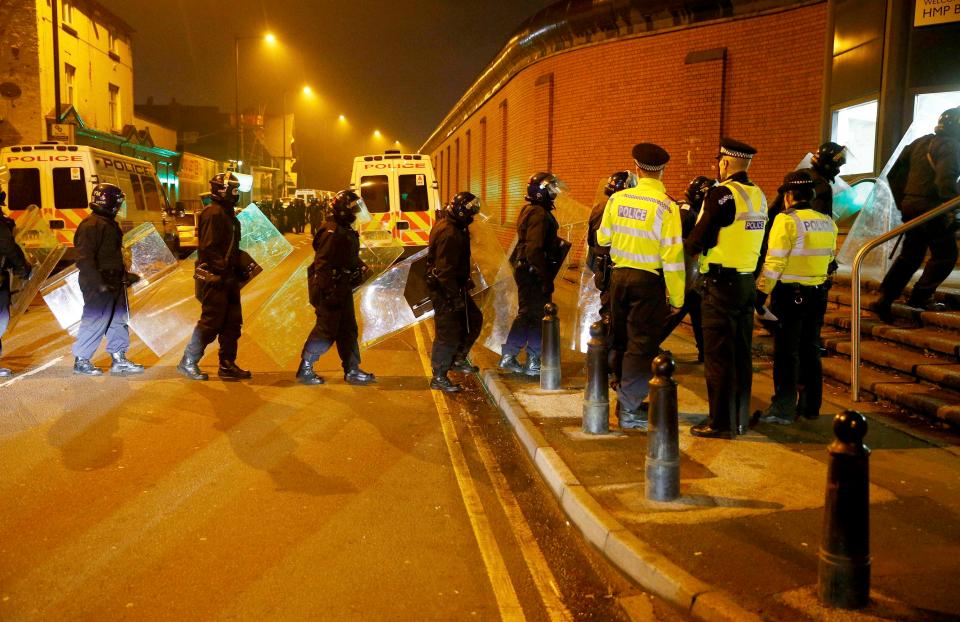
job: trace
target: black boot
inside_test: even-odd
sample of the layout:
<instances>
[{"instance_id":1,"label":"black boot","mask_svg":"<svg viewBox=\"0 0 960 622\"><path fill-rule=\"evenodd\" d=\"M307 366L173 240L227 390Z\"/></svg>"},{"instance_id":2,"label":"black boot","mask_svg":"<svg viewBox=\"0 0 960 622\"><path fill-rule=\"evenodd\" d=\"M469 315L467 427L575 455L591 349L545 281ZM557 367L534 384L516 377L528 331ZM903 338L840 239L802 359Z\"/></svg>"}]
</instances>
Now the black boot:
<instances>
[{"instance_id":1,"label":"black boot","mask_svg":"<svg viewBox=\"0 0 960 622\"><path fill-rule=\"evenodd\" d=\"M231 380L248 379L252 378L251 372L243 369L236 365L235 361L231 360L221 360L217 375L221 378Z\"/></svg>"},{"instance_id":2,"label":"black boot","mask_svg":"<svg viewBox=\"0 0 960 622\"><path fill-rule=\"evenodd\" d=\"M376 382L376 378L374 374L364 371L359 368L355 368L346 372L344 376L345 382L352 385L368 385Z\"/></svg>"},{"instance_id":3,"label":"black boot","mask_svg":"<svg viewBox=\"0 0 960 622\"><path fill-rule=\"evenodd\" d=\"M444 373L435 372L430 383L430 388L434 390L438 390L451 393L460 392L465 389L462 385L452 382L446 374Z\"/></svg>"},{"instance_id":4,"label":"black boot","mask_svg":"<svg viewBox=\"0 0 960 622\"><path fill-rule=\"evenodd\" d=\"M524 368L518 361L515 355L511 355L503 354L498 365L500 369L508 372L520 374L524 373Z\"/></svg>"},{"instance_id":5,"label":"black boot","mask_svg":"<svg viewBox=\"0 0 960 622\"><path fill-rule=\"evenodd\" d=\"M617 413L619 426L620 430L635 429L644 431L648 431L648 413L642 410L634 411L622 410Z\"/></svg>"},{"instance_id":6,"label":"black boot","mask_svg":"<svg viewBox=\"0 0 960 622\"><path fill-rule=\"evenodd\" d=\"M144 372L144 366L133 362L126 358L125 352L121 351L115 353L111 353L112 363L110 370L110 375L129 375L140 374Z\"/></svg>"},{"instance_id":7,"label":"black boot","mask_svg":"<svg viewBox=\"0 0 960 622\"><path fill-rule=\"evenodd\" d=\"M479 367L472 365L466 357L458 355L454 359L451 370L464 373L477 373L480 371Z\"/></svg>"},{"instance_id":8,"label":"black boot","mask_svg":"<svg viewBox=\"0 0 960 622\"><path fill-rule=\"evenodd\" d=\"M306 385L317 385L324 384L324 379L316 374L313 368L313 362L306 360L301 360L300 364L296 373L296 377L299 383Z\"/></svg>"},{"instance_id":9,"label":"black boot","mask_svg":"<svg viewBox=\"0 0 960 622\"><path fill-rule=\"evenodd\" d=\"M13 375L12 371L8 368L2 367L0 367L0 378L9 377Z\"/></svg>"},{"instance_id":10,"label":"black boot","mask_svg":"<svg viewBox=\"0 0 960 622\"><path fill-rule=\"evenodd\" d=\"M190 380L204 381L208 380L208 375L202 372L198 366L198 361L189 357L185 354L180 361L176 368L179 373Z\"/></svg>"},{"instance_id":11,"label":"black boot","mask_svg":"<svg viewBox=\"0 0 960 622\"><path fill-rule=\"evenodd\" d=\"M92 376L100 376L104 373L99 368L95 367L89 359L87 359L76 357L73 369L75 374L78 374Z\"/></svg>"},{"instance_id":12,"label":"black boot","mask_svg":"<svg viewBox=\"0 0 960 622\"><path fill-rule=\"evenodd\" d=\"M523 373L529 376L539 376L541 371L541 359L539 355L528 355L527 362L523 369Z\"/></svg>"},{"instance_id":13,"label":"black boot","mask_svg":"<svg viewBox=\"0 0 960 622\"><path fill-rule=\"evenodd\" d=\"M867 309L875 313L881 321L887 324L893 324L895 320L892 311L892 301L889 301L882 297L875 302L867 306Z\"/></svg>"}]
</instances>

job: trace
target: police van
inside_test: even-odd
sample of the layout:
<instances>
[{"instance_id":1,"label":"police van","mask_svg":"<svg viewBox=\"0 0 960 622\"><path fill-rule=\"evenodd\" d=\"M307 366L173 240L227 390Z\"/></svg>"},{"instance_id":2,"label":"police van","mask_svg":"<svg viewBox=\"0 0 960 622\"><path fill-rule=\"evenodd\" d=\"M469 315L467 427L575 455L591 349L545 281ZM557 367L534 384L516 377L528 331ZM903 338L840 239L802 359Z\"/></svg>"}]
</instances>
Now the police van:
<instances>
[{"instance_id":1,"label":"police van","mask_svg":"<svg viewBox=\"0 0 960 622\"><path fill-rule=\"evenodd\" d=\"M176 245L176 232L168 230L166 216L169 206L153 165L146 161L86 146L44 143L37 145L18 145L0 149L0 181L7 193L7 205L12 217L16 218L31 205L37 205L62 244L68 247L67 257L72 258L73 236L79 224L90 212L88 207L92 189L99 183L111 183L120 187L128 199L116 218L124 232L146 222L153 222L169 245Z\"/></svg>"},{"instance_id":2,"label":"police van","mask_svg":"<svg viewBox=\"0 0 960 622\"><path fill-rule=\"evenodd\" d=\"M350 187L362 197L370 213L371 221L360 229L365 241L375 244L377 240L395 239L408 248L403 255L407 256L428 245L430 232L434 223L436 212L441 208L439 191L435 173L429 156L418 154L403 154L396 150L388 150L382 155L368 155L355 157Z\"/></svg>"}]
</instances>

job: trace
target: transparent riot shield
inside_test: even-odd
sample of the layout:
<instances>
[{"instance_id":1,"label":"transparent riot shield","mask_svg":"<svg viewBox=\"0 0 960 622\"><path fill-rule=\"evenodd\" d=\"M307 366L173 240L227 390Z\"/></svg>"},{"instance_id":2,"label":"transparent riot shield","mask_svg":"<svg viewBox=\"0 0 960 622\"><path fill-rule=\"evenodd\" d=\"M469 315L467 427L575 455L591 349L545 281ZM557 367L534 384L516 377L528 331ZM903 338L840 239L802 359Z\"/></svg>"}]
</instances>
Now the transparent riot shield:
<instances>
[{"instance_id":1,"label":"transparent riot shield","mask_svg":"<svg viewBox=\"0 0 960 622\"><path fill-rule=\"evenodd\" d=\"M830 185L832 190L833 206L833 217L835 221L839 222L844 220L857 213L862 206L862 202L858 202L859 196L845 180L838 175ZM794 170L808 169L813 167L812 162L813 154L808 152Z\"/></svg>"},{"instance_id":2,"label":"transparent riot shield","mask_svg":"<svg viewBox=\"0 0 960 622\"><path fill-rule=\"evenodd\" d=\"M851 267L857 251L870 240L902 224L902 218L886 178L905 147L928 132L930 128L919 122L914 121L881 171L874 186L849 232L838 254L837 262ZM862 273L879 279L884 276L895 258L895 248L900 240L893 239L873 250L866 258L862 265Z\"/></svg>"},{"instance_id":3,"label":"transparent riot shield","mask_svg":"<svg viewBox=\"0 0 960 622\"><path fill-rule=\"evenodd\" d=\"M392 267L376 279L369 281L354 295L361 335L360 339L361 347L368 348L386 338L433 316L433 306L426 283L426 248ZM495 287L503 276L502 269L507 262L506 255L497 238L494 230L486 218L479 218L470 226L472 267L471 274L473 285L470 293L482 309L485 292Z\"/></svg>"},{"instance_id":4,"label":"transparent riot shield","mask_svg":"<svg viewBox=\"0 0 960 622\"><path fill-rule=\"evenodd\" d=\"M258 335L258 343L276 364L284 368L291 367L299 359L302 345L315 321L315 309L310 305L307 281L308 268L315 259L312 254L305 258L283 285L266 301L250 322L248 331ZM368 267L365 283L374 280L390 268L403 253L404 247L395 239L392 243L376 246L367 246L361 237L360 258Z\"/></svg>"},{"instance_id":5,"label":"transparent riot shield","mask_svg":"<svg viewBox=\"0 0 960 622\"><path fill-rule=\"evenodd\" d=\"M248 253L265 271L275 267L292 252L293 248L283 235L253 202L239 213L237 217L241 224L241 232L240 249Z\"/></svg>"},{"instance_id":6,"label":"transparent riot shield","mask_svg":"<svg viewBox=\"0 0 960 622\"><path fill-rule=\"evenodd\" d=\"M33 268L29 279L24 280L12 274L10 317L6 331L11 331L38 293L42 286L64 254L65 249L49 227L47 220L41 217L40 209L32 205L17 219L14 235L15 241L21 248L28 262Z\"/></svg>"},{"instance_id":7,"label":"transparent riot shield","mask_svg":"<svg viewBox=\"0 0 960 622\"><path fill-rule=\"evenodd\" d=\"M568 346L575 351L586 352L587 343L590 339L589 328L595 322L600 320L600 292L595 283L595 275L594 268L584 261L580 269L577 303L574 320L574 328ZM585 256L589 251L586 237L583 242Z\"/></svg>"},{"instance_id":8,"label":"transparent riot shield","mask_svg":"<svg viewBox=\"0 0 960 622\"><path fill-rule=\"evenodd\" d=\"M484 317L483 325L478 342L497 354L501 354L501 346L505 341L511 325L518 312L518 300L517 289L513 275L513 268L509 261L517 243L517 239L515 235L510 244L505 250L505 256L497 270L492 286L486 291L478 302Z\"/></svg>"},{"instance_id":9,"label":"transparent riot shield","mask_svg":"<svg viewBox=\"0 0 960 622\"><path fill-rule=\"evenodd\" d=\"M123 238L123 252L128 271L138 275L140 279L127 293L131 296L149 288L177 269L177 261L152 223L144 223L125 234ZM83 297L78 284L78 270L75 265L64 270L44 285L41 294L62 328L73 334L80 321L83 308ZM131 316L131 328L134 320Z\"/></svg>"}]
</instances>

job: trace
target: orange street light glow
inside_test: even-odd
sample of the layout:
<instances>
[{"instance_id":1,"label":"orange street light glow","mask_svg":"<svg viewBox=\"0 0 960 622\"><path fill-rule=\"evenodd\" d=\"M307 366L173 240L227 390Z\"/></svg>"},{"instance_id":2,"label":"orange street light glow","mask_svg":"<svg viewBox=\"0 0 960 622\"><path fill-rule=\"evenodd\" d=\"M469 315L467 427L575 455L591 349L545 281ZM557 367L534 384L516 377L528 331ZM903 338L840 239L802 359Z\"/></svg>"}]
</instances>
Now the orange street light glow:
<instances>
[{"instance_id":1,"label":"orange street light glow","mask_svg":"<svg viewBox=\"0 0 960 622\"><path fill-rule=\"evenodd\" d=\"M302 90L303 94L307 96L311 96L313 95L313 91L311 87L309 85L305 85Z\"/></svg>"},{"instance_id":2,"label":"orange street light glow","mask_svg":"<svg viewBox=\"0 0 960 622\"><path fill-rule=\"evenodd\" d=\"M340 114L338 118L339 121L341 122L345 122L346 120L346 119L345 115L341 114Z\"/></svg>"},{"instance_id":3,"label":"orange street light glow","mask_svg":"<svg viewBox=\"0 0 960 622\"><path fill-rule=\"evenodd\" d=\"M271 33L267 33L264 37L264 41L269 44L272 45L276 44L277 40L275 36Z\"/></svg>"},{"instance_id":4,"label":"orange street light glow","mask_svg":"<svg viewBox=\"0 0 960 622\"><path fill-rule=\"evenodd\" d=\"M382 136L380 131L379 130L375 130L373 135L374 135L375 138L381 138Z\"/></svg>"}]
</instances>

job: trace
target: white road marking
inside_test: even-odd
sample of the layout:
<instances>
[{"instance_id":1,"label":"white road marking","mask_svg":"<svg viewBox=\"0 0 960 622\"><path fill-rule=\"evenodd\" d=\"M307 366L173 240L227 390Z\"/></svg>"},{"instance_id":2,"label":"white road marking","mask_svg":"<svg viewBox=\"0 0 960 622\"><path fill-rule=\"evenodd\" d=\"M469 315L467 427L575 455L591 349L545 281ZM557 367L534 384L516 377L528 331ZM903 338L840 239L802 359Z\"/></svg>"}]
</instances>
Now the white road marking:
<instances>
[{"instance_id":1,"label":"white road marking","mask_svg":"<svg viewBox=\"0 0 960 622\"><path fill-rule=\"evenodd\" d=\"M59 356L54 359L36 368L26 372L24 372L5 382L0 384L0 388L6 387L15 383L22 379L40 372L56 364L63 359L63 356Z\"/></svg>"}]
</instances>

